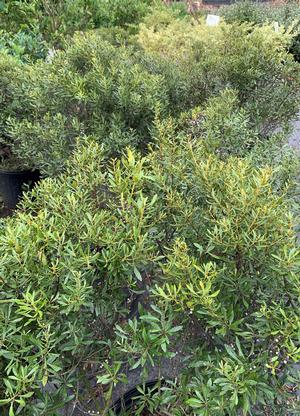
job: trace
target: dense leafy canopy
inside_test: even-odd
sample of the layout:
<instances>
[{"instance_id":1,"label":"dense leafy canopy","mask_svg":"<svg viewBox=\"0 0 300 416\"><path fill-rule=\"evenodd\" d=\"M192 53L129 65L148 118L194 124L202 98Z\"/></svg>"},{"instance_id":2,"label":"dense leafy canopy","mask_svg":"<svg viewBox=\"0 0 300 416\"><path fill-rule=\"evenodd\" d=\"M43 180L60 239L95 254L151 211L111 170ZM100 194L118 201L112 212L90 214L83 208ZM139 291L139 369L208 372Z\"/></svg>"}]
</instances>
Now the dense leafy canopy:
<instances>
[{"instance_id":1,"label":"dense leafy canopy","mask_svg":"<svg viewBox=\"0 0 300 416\"><path fill-rule=\"evenodd\" d=\"M182 7L167 8L159 2L122 0L71 1L33 1L8 1L1 10L7 25L0 58L0 127L2 168L40 168L45 177L32 191L26 193L13 216L0 221L0 408L5 416L52 416L98 412L104 415L115 415L112 403L125 388L157 378L157 384L150 392L141 385L139 399L128 414L227 416L242 415L286 415L300 412L296 394L300 380L295 365L300 359L299 319L300 251L296 236L298 203L296 179L300 158L285 146L289 122L299 110L300 66L287 51L295 34L282 28L277 33L272 25L255 17L256 9L240 4L224 11L226 21L215 27L208 27L203 20L188 16ZM45 60L44 47L60 48ZM32 33L41 44L27 42Z\"/></svg>"}]
</instances>

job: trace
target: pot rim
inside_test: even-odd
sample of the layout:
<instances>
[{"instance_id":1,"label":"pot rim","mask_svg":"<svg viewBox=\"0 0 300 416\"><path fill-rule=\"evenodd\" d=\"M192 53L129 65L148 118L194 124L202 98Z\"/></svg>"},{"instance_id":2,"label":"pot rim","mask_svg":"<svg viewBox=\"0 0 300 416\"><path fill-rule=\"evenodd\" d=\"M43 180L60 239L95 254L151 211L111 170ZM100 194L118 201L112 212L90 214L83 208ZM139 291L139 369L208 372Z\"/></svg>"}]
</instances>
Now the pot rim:
<instances>
[{"instance_id":1,"label":"pot rim","mask_svg":"<svg viewBox=\"0 0 300 416\"><path fill-rule=\"evenodd\" d=\"M9 170L1 169L0 167L0 175L16 175L33 174L39 174L39 171L37 170L32 170L28 169L24 170Z\"/></svg>"},{"instance_id":2,"label":"pot rim","mask_svg":"<svg viewBox=\"0 0 300 416\"><path fill-rule=\"evenodd\" d=\"M143 386L143 384L143 383L138 383L133 387L128 390L111 405L110 410L111 410L115 411L117 415L118 414L123 410L130 410L130 409L134 403L134 401L132 400L134 396L139 394L137 387ZM160 379L150 379L150 380L144 383L144 387L149 388L153 387L159 382L163 385L167 384L165 379L158 380Z\"/></svg>"}]
</instances>

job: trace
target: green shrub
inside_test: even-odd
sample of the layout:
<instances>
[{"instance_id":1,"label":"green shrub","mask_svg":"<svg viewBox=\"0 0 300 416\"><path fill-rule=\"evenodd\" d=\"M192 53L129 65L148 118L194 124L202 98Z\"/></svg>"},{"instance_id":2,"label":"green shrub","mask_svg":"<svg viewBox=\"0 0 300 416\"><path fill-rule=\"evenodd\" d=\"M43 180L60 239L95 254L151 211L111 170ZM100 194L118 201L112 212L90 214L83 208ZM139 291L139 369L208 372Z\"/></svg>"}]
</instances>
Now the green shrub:
<instances>
[{"instance_id":1,"label":"green shrub","mask_svg":"<svg viewBox=\"0 0 300 416\"><path fill-rule=\"evenodd\" d=\"M141 23L141 28L145 27L149 29L152 28L156 31L168 26L169 24L173 24L176 19L183 19L186 21L192 20L187 12L186 5L182 3L174 3L167 5L170 7L163 7L165 6L157 1L153 7L152 7L150 12L144 17Z\"/></svg>"},{"instance_id":2,"label":"green shrub","mask_svg":"<svg viewBox=\"0 0 300 416\"><path fill-rule=\"evenodd\" d=\"M255 124L251 120L251 113L239 105L237 94L235 91L226 88L220 95L213 97L206 103L205 107L197 107L190 111L181 114L179 120L173 120L174 128L174 132L183 132L194 140L201 140L207 151L214 153L223 160L233 155L243 158L247 157L251 159L254 166L261 167L266 165L274 167L274 190L280 191L288 185L290 188L290 194L296 196L297 190L297 178L299 171L299 157L297 152L290 148L286 139L290 132L290 126L286 126L281 132L276 132L269 135L267 141L264 132L259 130Z\"/></svg>"},{"instance_id":3,"label":"green shrub","mask_svg":"<svg viewBox=\"0 0 300 416\"><path fill-rule=\"evenodd\" d=\"M106 0L97 0L93 3L97 4L97 10L96 14L94 18L94 23L95 27L106 26L118 26L123 27L134 26L138 24L147 13L150 9L150 5L154 2L151 0Z\"/></svg>"},{"instance_id":4,"label":"green shrub","mask_svg":"<svg viewBox=\"0 0 300 416\"><path fill-rule=\"evenodd\" d=\"M56 54L51 63L41 63L34 66L35 75L28 84L28 99L30 103L31 112L29 116L12 119L10 133L13 138L12 150L22 160L31 162L45 173L52 174L60 170L75 145L75 137L83 134L95 137L97 141L104 144L108 154L117 154L129 144L145 150L151 137L151 126L158 111L162 116L170 111L168 92L161 75L152 74L143 67L139 54L124 46L115 47L102 39L101 35L94 33L76 36L68 49Z\"/></svg>"},{"instance_id":5,"label":"green shrub","mask_svg":"<svg viewBox=\"0 0 300 416\"><path fill-rule=\"evenodd\" d=\"M58 0L37 0L29 1L7 0L0 11L0 20L2 27L9 32L14 33L22 37L22 34L18 34L21 28L21 33L26 32L30 32L38 33L41 38L53 47L61 47L65 42L65 38L71 36L77 31L83 31L104 26L109 27L116 26L127 27L137 25L149 10L153 0Z\"/></svg>"},{"instance_id":6,"label":"green shrub","mask_svg":"<svg viewBox=\"0 0 300 416\"><path fill-rule=\"evenodd\" d=\"M290 34L281 32L276 33L272 26L254 27L250 24L234 25L221 24L216 27L209 27L202 23L176 20L164 27L159 28L142 25L139 35L139 42L146 52L161 59L163 68L168 65L177 67L174 71L181 71L181 78L185 85L185 92L183 96L185 101L184 110L196 106L201 106L203 102L213 95L218 94L227 87L236 90L238 95L238 106L243 107L250 117L250 124L255 125L257 130L266 136L296 114L299 104L299 74L298 65L285 50L291 39Z\"/></svg>"},{"instance_id":7,"label":"green shrub","mask_svg":"<svg viewBox=\"0 0 300 416\"><path fill-rule=\"evenodd\" d=\"M8 116L15 113L16 111L15 107L18 103L17 99L15 99L16 91L17 90L16 85L18 82L22 68L22 65L14 58L9 56L5 53L1 51L1 61L0 59L1 67L1 113L1 137L4 133L5 129L5 122Z\"/></svg>"},{"instance_id":8,"label":"green shrub","mask_svg":"<svg viewBox=\"0 0 300 416\"><path fill-rule=\"evenodd\" d=\"M299 2L292 0L280 5L265 5L247 1L241 1L226 7L220 8L219 13L224 17L226 22L230 23L239 22L239 23L250 22L257 24L262 24L266 22L277 22L286 29L293 26L293 35L289 49L297 61L300 62L300 49L299 42L300 20L300 9Z\"/></svg>"},{"instance_id":9,"label":"green shrub","mask_svg":"<svg viewBox=\"0 0 300 416\"><path fill-rule=\"evenodd\" d=\"M25 29L31 29L36 26L38 22L38 18L37 14L38 10L38 1L7 0L1 2L0 11L0 16L1 24L2 28L10 32L19 32L20 28Z\"/></svg>"},{"instance_id":10,"label":"green shrub","mask_svg":"<svg viewBox=\"0 0 300 416\"><path fill-rule=\"evenodd\" d=\"M157 148L145 159L130 151L120 160L107 164L98 145L92 142L83 146L68 164L66 173L53 179L45 179L25 200L15 217L2 221L0 233L0 325L3 336L0 365L1 404L6 412L10 408L25 415L46 415L65 405L69 392L75 392L90 365L106 363L98 373L99 382L108 384L106 410L110 403L112 385L123 378L120 362L128 362L146 372L149 363L174 355L172 344L178 331L190 340L184 348L186 353L191 345L191 355L185 366L189 375L187 385L183 373L178 390L162 408L172 414L180 407L188 414L199 411L205 406L201 397L210 397L206 415L245 412L254 404L280 395L288 382L281 375L286 363L299 360L299 322L297 293L299 289L299 249L296 245L293 221L285 195L272 193L272 168L254 169L249 161L232 158L225 162L207 152L200 141L173 137L167 122L156 126ZM141 311L142 319L127 320L130 305L145 288L151 289L154 310ZM196 337L188 332L193 322L203 328ZM85 391L76 398L86 406ZM55 391L49 393L49 383L56 386Z\"/></svg>"},{"instance_id":11,"label":"green shrub","mask_svg":"<svg viewBox=\"0 0 300 416\"><path fill-rule=\"evenodd\" d=\"M195 139L203 139L208 152L213 152L219 155L223 159L231 155L234 155L242 157L246 156L253 147L260 142L259 132L251 122L251 114L244 109L240 107L237 93L229 89L225 89L217 96L210 98L204 108L196 108L191 111L181 115L178 128L184 130Z\"/></svg>"},{"instance_id":12,"label":"green shrub","mask_svg":"<svg viewBox=\"0 0 300 416\"><path fill-rule=\"evenodd\" d=\"M286 134L278 133L272 136L268 142L259 144L253 147L248 155L254 165L260 167L267 165L272 167L274 169L273 182L274 190L280 192L282 189L287 188L288 192L297 205L297 199L299 195L299 188L298 179L300 166L299 165L300 161L298 152L290 147L290 146L286 141ZM297 211L300 208L296 208Z\"/></svg>"},{"instance_id":13,"label":"green shrub","mask_svg":"<svg viewBox=\"0 0 300 416\"><path fill-rule=\"evenodd\" d=\"M11 148L11 138L9 132L9 117L26 117L29 110L28 103L25 98L27 89L25 88L30 77L30 67L21 63L20 60L15 57L10 56L3 51L0 51L0 133L0 158L2 167L8 164L15 168L23 164L16 155L12 155Z\"/></svg>"},{"instance_id":14,"label":"green shrub","mask_svg":"<svg viewBox=\"0 0 300 416\"><path fill-rule=\"evenodd\" d=\"M273 5L256 3L245 0L243 1L239 1L231 5L219 9L220 15L223 16L227 23L232 23L237 22L242 23L246 22L251 23L261 24L265 22L272 22L276 21L287 28L291 25L298 22L300 15L300 9L298 1L291 0L275 6Z\"/></svg>"},{"instance_id":15,"label":"green shrub","mask_svg":"<svg viewBox=\"0 0 300 416\"><path fill-rule=\"evenodd\" d=\"M1 279L0 324L4 342L1 346L0 376L1 406L19 408L22 414L48 414L47 410L62 406L60 394L65 382L71 383L75 376L72 368L78 359L82 363L89 356L101 361L106 355L106 348L102 341L108 340L111 334L111 326L122 319L126 310L127 291L136 287L136 277L145 266L154 262L157 256L157 250L154 243L157 234L150 231L161 218L155 207L155 199L148 199L143 190L145 182L149 183L144 166L145 161L137 159L131 151L123 162L115 162L108 172L101 154L101 150L96 143L92 143L75 156L65 175L53 180L44 180L34 191L33 199L25 202L27 212L20 213L16 221L12 218L2 225L1 238L3 251L11 259L2 263L0 267L6 277ZM49 380L61 388L50 397L46 392L40 399L37 391ZM38 402L33 402L30 398L35 391ZM25 402L33 404L24 409ZM9 242L13 236L16 245ZM7 327L6 318L12 323Z\"/></svg>"},{"instance_id":16,"label":"green shrub","mask_svg":"<svg viewBox=\"0 0 300 416\"><path fill-rule=\"evenodd\" d=\"M265 14L268 10L272 10L268 7L267 9L265 5L258 4L257 2L252 2L248 0L244 0L242 1L238 1L228 6L224 6L219 9L219 14L224 18L226 22L231 24L236 22L243 23L247 22L248 23L261 23L269 19L267 19Z\"/></svg>"},{"instance_id":17,"label":"green shrub","mask_svg":"<svg viewBox=\"0 0 300 416\"><path fill-rule=\"evenodd\" d=\"M40 36L35 34L21 31L14 34L2 31L0 33L0 50L4 50L9 54L14 56L25 62L34 61L38 59L45 59L47 55L46 43L42 40Z\"/></svg>"},{"instance_id":18,"label":"green shrub","mask_svg":"<svg viewBox=\"0 0 300 416\"><path fill-rule=\"evenodd\" d=\"M12 150L21 160L39 168L48 175L60 171L75 143L74 138L78 135L92 136L106 147L107 154L117 155L129 144L145 151L151 139L154 118L158 115L162 118L171 114L175 116L196 106L205 107L206 101L228 89L235 89L234 110L228 112L227 122L235 125L235 138L227 139L227 150L235 154L243 153L252 139L248 136L239 151L238 130L239 125L244 126L244 134L249 134L248 127L254 135L253 140L265 140L275 130L281 127L297 113L299 102L299 76L298 65L284 49L290 38L288 34L275 33L270 26L253 28L248 25L222 25L213 28L184 19L176 20L167 16L158 24L157 30L150 26L151 18L147 19L140 31L139 42L145 51L138 51L136 46L126 47L130 42L121 32L119 40L114 34L96 33L78 34L66 50L56 54L51 63L37 63L34 67L35 75L28 84L26 100L30 102L31 115L11 118ZM216 125L212 136L217 140ZM116 46L104 41L105 36ZM219 129L223 129L219 122Z\"/></svg>"},{"instance_id":19,"label":"green shrub","mask_svg":"<svg viewBox=\"0 0 300 416\"><path fill-rule=\"evenodd\" d=\"M3 26L8 32L17 33L21 30L24 31L39 33L43 40L48 42L52 45L58 45L63 41L63 37L67 35L71 35L77 30L81 30L92 27L92 15L89 9L90 1L81 0L69 1L36 0L30 1L20 1L10 0L5 2L5 6L0 13L0 20Z\"/></svg>"},{"instance_id":20,"label":"green shrub","mask_svg":"<svg viewBox=\"0 0 300 416\"><path fill-rule=\"evenodd\" d=\"M262 7L256 3L248 0L238 1L233 4L229 6L224 6L219 9L219 13L224 18L227 23L232 23L236 22L243 23L247 22L248 23L261 23L263 18Z\"/></svg>"},{"instance_id":21,"label":"green shrub","mask_svg":"<svg viewBox=\"0 0 300 416\"><path fill-rule=\"evenodd\" d=\"M158 360L163 351L174 356L179 349L185 357L184 366L180 379L174 385L164 386L151 398L141 392L142 399L136 406L140 410L145 406L158 412L180 415L213 415L262 414L273 408L282 407L283 412L300 410L296 400L290 392L292 388L297 388L297 383L291 363L299 361L299 316L298 312L299 270L299 248L295 240L292 217L288 213L285 197L272 194L272 168L254 170L249 162L233 158L224 164L213 156L209 157L194 142L187 142L185 147L176 145L175 141L160 146L152 161L156 175L159 195L158 202L164 200L167 205L159 210L164 215L164 233L169 239L169 250L163 251L168 258L163 262L161 280L152 291L152 300L157 306L142 315L142 319L117 329L117 336L111 354L113 360L133 363L143 359L146 346L140 340L139 334L143 333L156 335L157 344L148 343L148 363ZM170 328L178 329L183 343L176 341ZM106 368L98 379L100 383L105 381ZM169 311L166 318L156 311ZM158 338L165 333L165 341ZM139 355L135 347L140 344ZM163 238L160 247L165 247Z\"/></svg>"},{"instance_id":22,"label":"green shrub","mask_svg":"<svg viewBox=\"0 0 300 416\"><path fill-rule=\"evenodd\" d=\"M94 29L94 33L95 33L105 41L115 46L127 46L129 45L135 48L136 48L136 42L134 36L131 35L125 28L119 27L103 27L98 29Z\"/></svg>"}]
</instances>

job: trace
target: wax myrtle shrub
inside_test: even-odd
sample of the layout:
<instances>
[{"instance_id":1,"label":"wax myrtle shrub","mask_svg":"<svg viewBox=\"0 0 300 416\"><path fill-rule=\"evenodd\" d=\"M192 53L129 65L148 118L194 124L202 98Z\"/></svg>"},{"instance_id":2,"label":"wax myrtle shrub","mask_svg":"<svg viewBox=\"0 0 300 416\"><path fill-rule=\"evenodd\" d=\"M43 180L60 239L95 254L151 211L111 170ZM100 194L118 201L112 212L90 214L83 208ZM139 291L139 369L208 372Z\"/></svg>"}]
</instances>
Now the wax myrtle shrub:
<instances>
[{"instance_id":1,"label":"wax myrtle shrub","mask_svg":"<svg viewBox=\"0 0 300 416\"><path fill-rule=\"evenodd\" d=\"M274 134L267 143L263 143L256 146L250 151L248 156L254 166L261 167L267 164L267 165L272 166L274 170L273 181L273 191L280 192L284 187L292 199L295 203L294 210L299 211L298 197L299 199L299 185L298 181L299 165L299 156L298 152L291 148L289 144L286 141L285 134Z\"/></svg>"},{"instance_id":2,"label":"wax myrtle shrub","mask_svg":"<svg viewBox=\"0 0 300 416\"><path fill-rule=\"evenodd\" d=\"M266 10L265 6L260 4L245 0L243 1L238 1L230 5L225 7L221 7L218 12L228 23L238 22L242 23L246 22L251 23L261 23L264 19L264 11Z\"/></svg>"},{"instance_id":3,"label":"wax myrtle shrub","mask_svg":"<svg viewBox=\"0 0 300 416\"><path fill-rule=\"evenodd\" d=\"M1 25L0 42L0 48L5 50L10 54L17 57L23 61L27 62L45 58L47 54L48 44L40 31L39 24L41 16L37 15L38 7L38 1L8 1L2 1L0 7L0 21Z\"/></svg>"},{"instance_id":4,"label":"wax myrtle shrub","mask_svg":"<svg viewBox=\"0 0 300 416\"><path fill-rule=\"evenodd\" d=\"M110 353L112 362L129 361L133 367L140 365L144 370L163 355L180 356L184 362L178 382L158 383L151 396L141 387L139 400L134 411L138 414L147 408L152 414L203 415L270 414L271 410L282 409L282 414L299 411L299 405L292 391L299 387L299 379L290 363L299 360L299 249L296 243L292 217L288 212L288 203L283 194L277 195L273 193L271 181L272 168L253 169L249 161L232 158L222 163L216 156L204 157L205 150L189 140L183 146L177 146L175 141L169 138L169 144L160 138L161 144L153 155L152 164L157 180L158 203L163 200L165 205L162 227L169 245L159 244L165 256L162 266L162 275L150 289L153 308L122 327L116 326L116 338ZM113 385L118 379L110 367L104 369L98 377L100 383ZM172 321L183 342L177 341L169 329Z\"/></svg>"},{"instance_id":5,"label":"wax myrtle shrub","mask_svg":"<svg viewBox=\"0 0 300 416\"><path fill-rule=\"evenodd\" d=\"M13 39L20 40L29 35L32 37L36 34L40 40L40 44L44 44L49 47L58 47L62 46L65 36L71 35L77 30L84 30L92 27L92 15L89 9L89 1L76 0L74 1L55 1L49 0L20 1L10 0L5 2L0 11L0 17L1 25ZM34 58L35 54L33 52L30 57Z\"/></svg>"},{"instance_id":6,"label":"wax myrtle shrub","mask_svg":"<svg viewBox=\"0 0 300 416\"><path fill-rule=\"evenodd\" d=\"M103 33L91 33L76 36L67 49L56 54L51 63L38 63L34 66L36 73L28 88L30 115L10 118L10 133L14 153L24 160L30 160L45 173L51 175L60 171L74 146L76 136L83 134L94 137L105 145L107 154L117 154L127 145L133 145L145 151L150 140L154 117L158 114L162 118L170 114L178 116L180 112L199 106L204 107L207 100L228 88L236 90L236 98L229 100L235 108L243 108L235 120L239 125L239 117L247 118L247 124L261 139L266 140L273 131L282 126L297 113L299 98L299 75L298 66L286 52L283 45L290 38L287 33L275 33L271 27L255 28L249 33L249 26L228 25L212 28L184 19L176 19L163 18L164 23L154 30L148 23L141 27L139 41L142 51L137 50L135 46L125 47L126 44L113 40L113 45L103 39Z\"/></svg>"},{"instance_id":7,"label":"wax myrtle shrub","mask_svg":"<svg viewBox=\"0 0 300 416\"><path fill-rule=\"evenodd\" d=\"M27 80L31 79L31 73L29 65L22 64L18 58L10 56L2 50L0 53L0 108L0 149L0 159L2 167L9 167L15 169L24 165L15 154L12 153L11 138L9 131L9 118L12 117L26 116L30 110L27 99L26 90ZM29 166L28 165L25 161L25 166Z\"/></svg>"},{"instance_id":8,"label":"wax myrtle shrub","mask_svg":"<svg viewBox=\"0 0 300 416\"><path fill-rule=\"evenodd\" d=\"M299 250L295 240L294 219L289 212L290 203L284 192L274 193L272 187L272 168L254 168L251 161L230 157L223 161L217 156L208 152L202 140L175 134L171 121L156 122L154 148L145 158L128 149L122 159L108 162L98 144L83 137L77 151L67 165L66 172L52 179L45 179L24 200L15 216L1 221L0 238L0 297L1 334L0 389L3 414L50 415L71 399L75 407L84 411L94 409L108 415L116 384L124 379L123 362L139 369L146 378L153 363L173 358L179 345L187 377L181 365L178 384L160 389L154 402L144 399L145 406L165 410L172 414L237 414L242 408L245 415L252 406L284 399L292 376L290 364L299 359ZM99 389L85 381L87 375L99 379ZM141 294L144 300L137 317L134 307Z\"/></svg>"},{"instance_id":9,"label":"wax myrtle shrub","mask_svg":"<svg viewBox=\"0 0 300 416\"><path fill-rule=\"evenodd\" d=\"M231 155L249 159L254 166L261 167L268 165L273 167L274 173L272 177L273 189L279 192L283 189L289 189L289 195L296 199L298 194L297 180L299 169L299 155L288 144L286 139L290 131L290 127L286 126L283 130L268 135L267 139L251 120L251 113L244 107L240 107L237 91L230 89L224 89L219 95L213 96L203 105L181 113L178 118L168 118L169 131L173 131L173 135L180 134L188 136L193 140L200 140L208 153L213 153L223 160L227 160Z\"/></svg>"},{"instance_id":10,"label":"wax myrtle shrub","mask_svg":"<svg viewBox=\"0 0 300 416\"><path fill-rule=\"evenodd\" d=\"M275 6L273 5L263 4L247 1L240 1L227 7L221 7L219 11L220 15L229 23L237 22L241 23L246 22L251 22L257 24L262 24L266 22L277 22L287 29L292 26L293 30L293 36L289 46L289 50L293 55L295 59L299 62L300 58L299 40L300 20L300 9L299 2L292 0Z\"/></svg>"},{"instance_id":11,"label":"wax myrtle shrub","mask_svg":"<svg viewBox=\"0 0 300 416\"><path fill-rule=\"evenodd\" d=\"M275 7L268 4L264 4L246 1L239 1L227 7L219 8L220 15L223 16L226 21L230 23L237 22L244 23L244 22L260 24L267 22L274 22L276 21L287 28L291 25L295 24L299 24L300 12L299 2L292 0L276 5Z\"/></svg>"},{"instance_id":12,"label":"wax myrtle shrub","mask_svg":"<svg viewBox=\"0 0 300 416\"><path fill-rule=\"evenodd\" d=\"M266 25L261 27L250 24L221 24L216 27L209 27L200 21L176 19L160 27L156 25L142 24L139 34L139 43L146 52L160 58L162 67L175 66L177 73L181 71L181 79L186 81L183 97L186 101L185 110L194 106L198 106L213 95L218 94L225 88L230 88L236 90L238 95L238 105L243 107L250 114L250 122L256 125L260 132L265 136L297 113L299 98L299 66L287 52L286 48L291 39L291 34L283 31L275 32L273 27Z\"/></svg>"},{"instance_id":13,"label":"wax myrtle shrub","mask_svg":"<svg viewBox=\"0 0 300 416\"><path fill-rule=\"evenodd\" d=\"M34 66L35 74L27 88L31 111L29 115L11 118L12 150L22 159L31 161L45 173L52 174L60 170L75 144L75 137L83 134L95 137L99 142L104 144L107 154L118 154L127 144L145 149L151 137L150 132L156 113L167 114L172 110L168 92L162 75L153 74L144 67L139 53L128 47L123 46L117 47L102 39L102 35L98 33L91 33L76 36L66 51L61 51L54 56L52 63L39 63Z\"/></svg>"},{"instance_id":14,"label":"wax myrtle shrub","mask_svg":"<svg viewBox=\"0 0 300 416\"><path fill-rule=\"evenodd\" d=\"M5 413L10 409L11 414L45 415L64 405L67 388L81 379L78 370L81 365L84 373L93 361L100 362L107 357L107 342L112 334L111 329L115 322L121 322L126 312L128 299L145 266L151 270L157 256L155 224L160 221L160 215L155 206L155 198L143 194L144 183L149 181L143 166L144 162L129 151L124 161L114 163L111 171L104 166L101 157L101 150L97 144L91 143L75 156L65 175L53 180L45 179L34 192L33 201L26 197L15 229L14 219L2 224L3 251L4 256L1 268L6 276L1 281L1 401ZM42 395L42 389L49 382L58 387L56 394L46 389ZM7 326L8 320L13 326Z\"/></svg>"},{"instance_id":15,"label":"wax myrtle shrub","mask_svg":"<svg viewBox=\"0 0 300 416\"><path fill-rule=\"evenodd\" d=\"M96 14L94 18L94 23L96 27L103 26L116 26L125 27L133 29L143 18L146 14L150 12L150 6L156 1L150 0L115 0L111 1L103 0L94 1L94 8L96 8ZM160 4L160 1L156 2Z\"/></svg>"},{"instance_id":16,"label":"wax myrtle shrub","mask_svg":"<svg viewBox=\"0 0 300 416\"><path fill-rule=\"evenodd\" d=\"M42 40L47 44L52 47L60 48L64 45L66 37L70 37L77 31L84 31L90 29L102 27L113 27L117 26L134 29L144 16L148 13L153 2L152 0L74 0L35 0L31 1L23 0L8 0L3 2L0 11L0 18L1 26L11 34L16 34L20 39L27 34L39 34Z\"/></svg>"},{"instance_id":17,"label":"wax myrtle shrub","mask_svg":"<svg viewBox=\"0 0 300 416\"><path fill-rule=\"evenodd\" d=\"M231 155L235 155L241 157L248 155L252 148L259 144L261 139L257 126L251 122L251 113L244 108L240 106L237 91L230 89L224 89L219 95L213 96L209 99L204 106L200 106L181 114L177 121L177 131L181 130L195 139L204 139L204 143L208 151L216 153L223 159Z\"/></svg>"},{"instance_id":18,"label":"wax myrtle shrub","mask_svg":"<svg viewBox=\"0 0 300 416\"><path fill-rule=\"evenodd\" d=\"M146 15L143 19L141 23L141 27L154 28L157 30L168 26L169 24L174 23L174 20L181 19L188 21L190 21L190 16L187 12L186 4L180 3L174 3L168 4L168 7L164 7L164 5L158 2L156 2L151 9L151 12Z\"/></svg>"},{"instance_id":19,"label":"wax myrtle shrub","mask_svg":"<svg viewBox=\"0 0 300 416\"><path fill-rule=\"evenodd\" d=\"M251 114L249 110L239 105L237 92L231 89L225 89L220 94L209 99L204 107L197 107L189 111L181 113L180 117L172 121L175 131L182 131L195 140L200 139L207 150L216 154L223 160L233 155L251 160L253 166L260 167L268 165L273 167L274 173L272 177L273 189L280 192L284 187L295 202L299 197L298 175L299 171L299 153L289 146L287 139L291 131L291 126L286 125L279 131L272 132L272 127L266 136L265 129L261 130L251 121ZM295 210L299 210L296 205Z\"/></svg>"},{"instance_id":20,"label":"wax myrtle shrub","mask_svg":"<svg viewBox=\"0 0 300 416\"><path fill-rule=\"evenodd\" d=\"M31 1L33 2L25 1L9 0L7 1L2 1L0 6L1 26L7 30L11 32L18 32L21 26L26 29L34 27L38 22L37 12L38 6L38 1Z\"/></svg>"}]
</instances>

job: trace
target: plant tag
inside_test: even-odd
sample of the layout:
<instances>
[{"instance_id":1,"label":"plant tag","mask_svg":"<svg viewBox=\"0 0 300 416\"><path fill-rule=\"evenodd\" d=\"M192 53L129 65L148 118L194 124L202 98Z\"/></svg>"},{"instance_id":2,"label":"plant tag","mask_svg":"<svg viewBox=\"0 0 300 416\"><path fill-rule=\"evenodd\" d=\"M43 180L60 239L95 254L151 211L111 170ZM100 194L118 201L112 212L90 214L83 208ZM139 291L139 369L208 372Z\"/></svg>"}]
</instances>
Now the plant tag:
<instances>
[{"instance_id":1,"label":"plant tag","mask_svg":"<svg viewBox=\"0 0 300 416\"><path fill-rule=\"evenodd\" d=\"M56 52L54 48L50 48L48 51L48 53L46 57L46 61L47 63L51 63L54 57Z\"/></svg>"},{"instance_id":2,"label":"plant tag","mask_svg":"<svg viewBox=\"0 0 300 416\"><path fill-rule=\"evenodd\" d=\"M279 32L279 24L276 20L274 23L274 28L275 32Z\"/></svg>"},{"instance_id":3,"label":"plant tag","mask_svg":"<svg viewBox=\"0 0 300 416\"><path fill-rule=\"evenodd\" d=\"M206 24L209 26L215 26L219 24L220 20L220 16L216 15L209 15L211 14L207 15Z\"/></svg>"}]
</instances>

